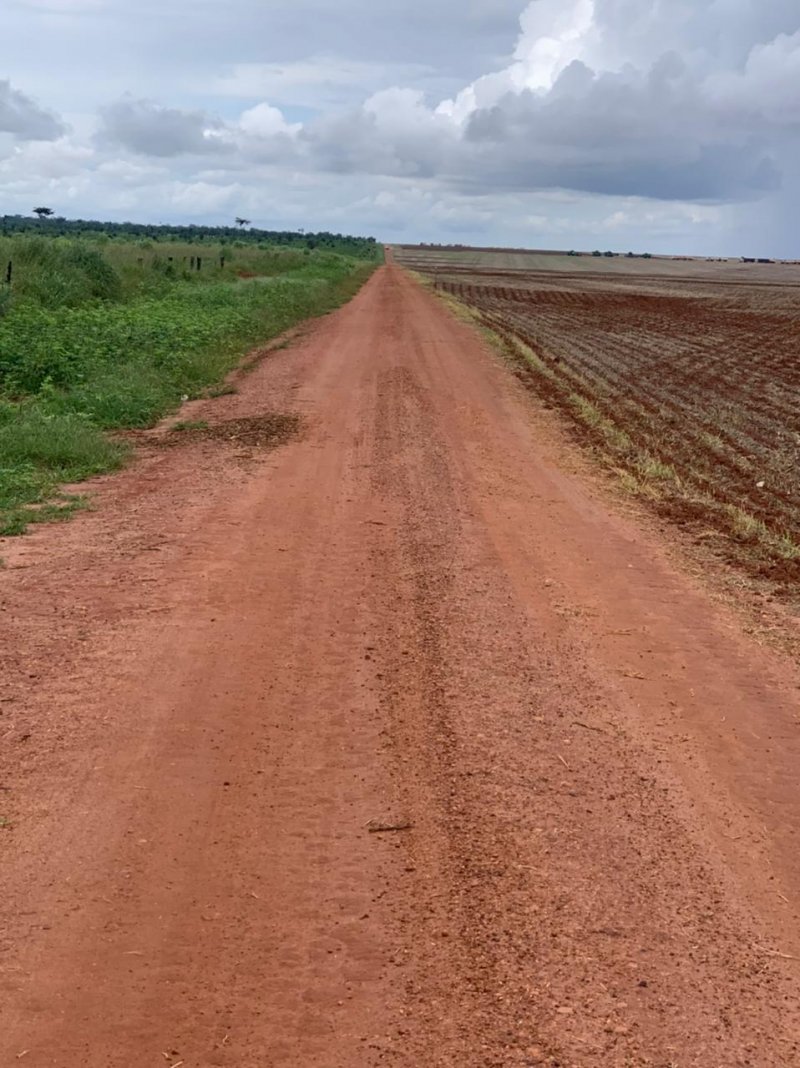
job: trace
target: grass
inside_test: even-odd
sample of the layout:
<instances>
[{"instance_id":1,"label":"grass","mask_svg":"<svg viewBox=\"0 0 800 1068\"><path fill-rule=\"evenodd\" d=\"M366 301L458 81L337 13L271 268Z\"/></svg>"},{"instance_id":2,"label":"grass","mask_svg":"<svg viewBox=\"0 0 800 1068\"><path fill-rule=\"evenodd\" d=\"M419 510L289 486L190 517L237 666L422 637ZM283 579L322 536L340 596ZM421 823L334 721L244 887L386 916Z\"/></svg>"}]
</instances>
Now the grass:
<instances>
[{"instance_id":1,"label":"grass","mask_svg":"<svg viewBox=\"0 0 800 1068\"><path fill-rule=\"evenodd\" d=\"M209 423L204 420L187 420L177 422L170 427L171 430L179 432L183 431L200 430L208 429Z\"/></svg>"},{"instance_id":2,"label":"grass","mask_svg":"<svg viewBox=\"0 0 800 1068\"><path fill-rule=\"evenodd\" d=\"M206 274L179 270L180 246L159 245L157 258L135 243L116 243L106 256L98 243L24 238L14 240L14 286L10 302L7 287L0 324L0 534L21 534L29 523L68 516L80 504L58 497L58 486L121 467L128 452L108 431L147 427L181 404L182 398L226 394L236 389L221 382L251 345L270 339L302 320L334 309L354 294L376 266L332 253L250 249L220 258ZM0 261L8 253L9 239L0 242ZM237 277L247 266L247 280Z\"/></svg>"},{"instance_id":3,"label":"grass","mask_svg":"<svg viewBox=\"0 0 800 1068\"><path fill-rule=\"evenodd\" d=\"M222 243L199 245L181 242L157 243L150 241L110 241L102 235L92 238L25 236L0 237L0 265L13 264L13 303L29 302L45 308L80 307L96 299L119 302L169 294L178 280L200 288L213 282L284 276L291 271L302 271L312 262L322 263L333 254L262 246L237 247ZM0 310L10 291L1 285Z\"/></svg>"},{"instance_id":4,"label":"grass","mask_svg":"<svg viewBox=\"0 0 800 1068\"><path fill-rule=\"evenodd\" d=\"M117 468L124 462L127 450L87 422L72 414L51 413L33 401L17 404L0 404L0 535L22 534L30 523L66 518L85 503L80 498L58 494L60 484L79 481L96 474Z\"/></svg>"}]
</instances>

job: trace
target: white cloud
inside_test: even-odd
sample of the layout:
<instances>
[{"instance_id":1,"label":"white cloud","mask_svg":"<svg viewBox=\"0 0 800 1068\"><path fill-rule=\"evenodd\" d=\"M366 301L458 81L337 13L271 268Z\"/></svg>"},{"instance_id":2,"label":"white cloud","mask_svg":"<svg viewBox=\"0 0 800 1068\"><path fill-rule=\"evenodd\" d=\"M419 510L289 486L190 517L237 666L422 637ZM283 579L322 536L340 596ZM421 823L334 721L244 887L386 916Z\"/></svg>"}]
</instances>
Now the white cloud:
<instances>
[{"instance_id":1,"label":"white cloud","mask_svg":"<svg viewBox=\"0 0 800 1068\"><path fill-rule=\"evenodd\" d=\"M70 177L94 160L94 154L90 148L76 143L65 137L53 142L37 141L15 146L9 155L0 162L0 180L14 180L17 176L32 175L46 179Z\"/></svg>"},{"instance_id":2,"label":"white cloud","mask_svg":"<svg viewBox=\"0 0 800 1068\"><path fill-rule=\"evenodd\" d=\"M239 120L239 126L246 135L259 138L270 138L281 135L291 136L299 132L302 124L291 124L287 123L281 111L277 108L265 102L263 102L243 112Z\"/></svg>"},{"instance_id":3,"label":"white cloud","mask_svg":"<svg viewBox=\"0 0 800 1068\"><path fill-rule=\"evenodd\" d=\"M241 198L243 190L238 184L218 185L202 181L174 182L168 188L168 202L180 211L196 212L202 216L222 211L230 212Z\"/></svg>"},{"instance_id":4,"label":"white cloud","mask_svg":"<svg viewBox=\"0 0 800 1068\"><path fill-rule=\"evenodd\" d=\"M98 176L129 185L141 185L153 179L165 176L169 173L166 168L124 159L115 159L104 160L96 166L96 172Z\"/></svg>"}]
</instances>

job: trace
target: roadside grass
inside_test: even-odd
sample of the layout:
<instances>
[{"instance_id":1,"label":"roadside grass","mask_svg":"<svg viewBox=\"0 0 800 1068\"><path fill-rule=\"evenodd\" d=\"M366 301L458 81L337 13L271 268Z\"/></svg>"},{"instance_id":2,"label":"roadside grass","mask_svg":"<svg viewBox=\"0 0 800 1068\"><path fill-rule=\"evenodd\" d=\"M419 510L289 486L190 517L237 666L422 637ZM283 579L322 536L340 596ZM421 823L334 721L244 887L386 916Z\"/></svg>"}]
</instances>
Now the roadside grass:
<instances>
[{"instance_id":1,"label":"roadside grass","mask_svg":"<svg viewBox=\"0 0 800 1068\"><path fill-rule=\"evenodd\" d=\"M28 524L66 518L86 504L82 498L58 493L58 487L64 483L71 483L122 466L127 452L125 446L113 441L97 429L74 415L50 413L31 401L15 405L6 402L0 405L0 535L23 534Z\"/></svg>"},{"instance_id":2,"label":"roadside grass","mask_svg":"<svg viewBox=\"0 0 800 1068\"><path fill-rule=\"evenodd\" d=\"M152 425L188 397L221 396L236 390L221 382L252 345L273 338L303 320L329 312L353 296L377 266L333 253L255 252L250 263L266 271L266 277L198 282L172 278L157 293L132 291L96 249L51 250L43 239L30 254L41 269L0 317L0 534L22 534L29 523L66 517L84 504L80 499L59 497L59 486L121 467L129 449L106 432Z\"/></svg>"}]
</instances>

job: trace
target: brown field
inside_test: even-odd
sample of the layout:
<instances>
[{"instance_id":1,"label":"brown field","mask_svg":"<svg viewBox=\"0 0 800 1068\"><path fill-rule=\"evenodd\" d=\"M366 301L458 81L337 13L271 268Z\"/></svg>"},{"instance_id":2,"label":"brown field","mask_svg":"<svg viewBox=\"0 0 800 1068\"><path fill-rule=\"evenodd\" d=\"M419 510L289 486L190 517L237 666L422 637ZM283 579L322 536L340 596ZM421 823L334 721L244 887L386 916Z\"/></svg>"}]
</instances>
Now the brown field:
<instances>
[{"instance_id":1,"label":"brown field","mask_svg":"<svg viewBox=\"0 0 800 1068\"><path fill-rule=\"evenodd\" d=\"M438 291L467 305L515 358L521 375L546 402L568 413L583 439L592 443L621 475L626 486L727 559L766 580L782 595L796 594L800 570L800 350L800 267L793 264L744 264L738 261L578 257L540 253L396 248L395 260L429 278Z\"/></svg>"}]
</instances>

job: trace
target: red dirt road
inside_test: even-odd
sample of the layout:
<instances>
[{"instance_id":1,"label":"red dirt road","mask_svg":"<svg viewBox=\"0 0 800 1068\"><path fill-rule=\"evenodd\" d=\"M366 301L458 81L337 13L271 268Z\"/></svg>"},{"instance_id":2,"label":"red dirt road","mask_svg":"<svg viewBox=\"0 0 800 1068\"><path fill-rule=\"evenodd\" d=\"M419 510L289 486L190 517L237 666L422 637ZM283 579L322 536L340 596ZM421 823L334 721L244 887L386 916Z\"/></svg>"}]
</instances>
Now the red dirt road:
<instances>
[{"instance_id":1,"label":"red dirt road","mask_svg":"<svg viewBox=\"0 0 800 1068\"><path fill-rule=\"evenodd\" d=\"M548 1065L569 1068L800 1066L799 677L791 665L753 643L695 581L676 571L656 538L617 513L574 473L522 387L474 333L398 269L388 265L350 304L259 364L231 396L192 406L213 423L274 410L301 413L303 435L269 454L202 441L165 449L151 442L128 472L96 482L96 511L2 546L0 672L0 905L0 1064L67 1068L460 1066Z\"/></svg>"}]
</instances>

